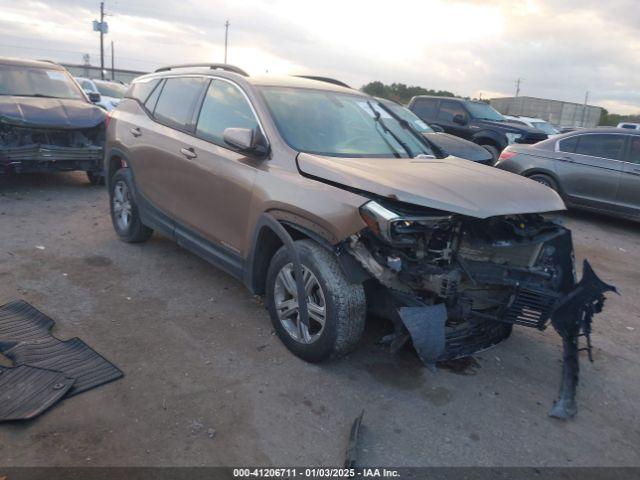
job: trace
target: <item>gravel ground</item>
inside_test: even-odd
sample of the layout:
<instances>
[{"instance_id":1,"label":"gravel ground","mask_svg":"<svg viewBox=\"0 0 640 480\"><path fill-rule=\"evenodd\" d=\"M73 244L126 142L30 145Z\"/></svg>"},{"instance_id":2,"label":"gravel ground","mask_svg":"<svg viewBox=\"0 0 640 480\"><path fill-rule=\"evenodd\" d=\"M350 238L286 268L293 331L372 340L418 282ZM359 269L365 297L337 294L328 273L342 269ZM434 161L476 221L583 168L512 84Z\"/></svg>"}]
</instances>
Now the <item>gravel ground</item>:
<instances>
[{"instance_id":1,"label":"gravel ground","mask_svg":"<svg viewBox=\"0 0 640 480\"><path fill-rule=\"evenodd\" d=\"M593 336L595 364L582 359L578 417L566 423L546 417L559 384L562 345L551 328L544 333L517 327L510 339L458 368L439 368L434 374L421 365L411 350L392 357L374 344L386 327L381 321L371 320L359 350L334 364L310 365L289 354L273 333L264 305L235 280L158 234L144 245L128 245L117 240L109 221L106 189L89 186L82 173L0 178L0 303L21 297L57 320L54 332L60 338L80 337L125 371L126 378L67 400L34 421L0 425L0 464L6 466L289 465L341 465L351 422L365 408L360 455L362 464L409 466L640 466L640 356L637 342L640 334L640 261L640 224L575 213L567 214L566 223L573 229L578 261L587 256L603 279L618 286L622 296L610 296L604 313L596 317Z\"/></svg>"}]
</instances>

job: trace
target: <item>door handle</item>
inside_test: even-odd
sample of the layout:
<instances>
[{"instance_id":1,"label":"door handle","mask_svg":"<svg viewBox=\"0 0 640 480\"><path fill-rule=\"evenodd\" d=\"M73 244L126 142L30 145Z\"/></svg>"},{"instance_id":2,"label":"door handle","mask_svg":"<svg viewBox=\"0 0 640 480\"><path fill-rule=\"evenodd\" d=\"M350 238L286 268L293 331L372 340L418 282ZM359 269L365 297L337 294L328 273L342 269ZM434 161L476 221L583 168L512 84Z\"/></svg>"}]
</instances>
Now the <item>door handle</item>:
<instances>
[{"instance_id":1,"label":"door handle","mask_svg":"<svg viewBox=\"0 0 640 480\"><path fill-rule=\"evenodd\" d=\"M181 148L181 153L187 158L192 159L197 157L197 155L192 146L187 148Z\"/></svg>"},{"instance_id":2,"label":"door handle","mask_svg":"<svg viewBox=\"0 0 640 480\"><path fill-rule=\"evenodd\" d=\"M135 137L138 137L142 135L140 128L136 127L130 129L130 133Z\"/></svg>"}]
</instances>

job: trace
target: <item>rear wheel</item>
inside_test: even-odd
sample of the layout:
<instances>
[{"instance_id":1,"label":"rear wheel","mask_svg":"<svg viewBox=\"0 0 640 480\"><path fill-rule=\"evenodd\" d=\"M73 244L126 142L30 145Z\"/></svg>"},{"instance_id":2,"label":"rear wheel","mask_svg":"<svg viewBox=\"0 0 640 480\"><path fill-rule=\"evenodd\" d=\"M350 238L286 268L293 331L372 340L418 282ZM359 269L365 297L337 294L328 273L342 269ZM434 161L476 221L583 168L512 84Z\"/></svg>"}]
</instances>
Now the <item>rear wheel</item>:
<instances>
[{"instance_id":1,"label":"rear wheel","mask_svg":"<svg viewBox=\"0 0 640 480\"><path fill-rule=\"evenodd\" d=\"M124 241L131 243L139 243L148 240L154 231L142 223L136 203L132 193L132 186L130 178L125 169L121 169L115 173L110 183L110 202L112 222L115 230L119 237Z\"/></svg>"},{"instance_id":2,"label":"rear wheel","mask_svg":"<svg viewBox=\"0 0 640 480\"><path fill-rule=\"evenodd\" d=\"M295 241L302 265L302 278L305 290L309 315L308 325L303 324L300 319L295 272L288 250L284 247L277 251L271 261L267 276L267 307L275 330L281 340L290 351L306 361L317 362L342 356L351 350L358 342L364 329L366 310L364 290L361 284L351 284L344 275L334 255L311 240Z\"/></svg>"},{"instance_id":3,"label":"rear wheel","mask_svg":"<svg viewBox=\"0 0 640 480\"><path fill-rule=\"evenodd\" d=\"M543 174L534 174L527 177L552 189L558 193L558 186L554 179L547 175Z\"/></svg>"},{"instance_id":4,"label":"rear wheel","mask_svg":"<svg viewBox=\"0 0 640 480\"><path fill-rule=\"evenodd\" d=\"M483 144L482 147L484 148L492 155L493 159L491 165L492 163L492 165L496 163L500 155L500 151L494 146L489 144Z\"/></svg>"}]
</instances>

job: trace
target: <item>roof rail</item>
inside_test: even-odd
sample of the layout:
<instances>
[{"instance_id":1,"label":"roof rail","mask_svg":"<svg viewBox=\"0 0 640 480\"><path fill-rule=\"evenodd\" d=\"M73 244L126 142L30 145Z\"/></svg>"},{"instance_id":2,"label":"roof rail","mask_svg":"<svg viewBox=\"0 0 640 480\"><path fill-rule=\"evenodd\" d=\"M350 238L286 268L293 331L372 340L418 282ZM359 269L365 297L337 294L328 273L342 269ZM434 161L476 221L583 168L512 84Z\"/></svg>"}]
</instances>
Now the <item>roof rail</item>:
<instances>
[{"instance_id":1,"label":"roof rail","mask_svg":"<svg viewBox=\"0 0 640 480\"><path fill-rule=\"evenodd\" d=\"M294 75L295 77L308 79L328 83L347 88L352 89L349 85L339 80L328 77L319 76L305 75Z\"/></svg>"},{"instance_id":2,"label":"roof rail","mask_svg":"<svg viewBox=\"0 0 640 480\"><path fill-rule=\"evenodd\" d=\"M232 65L221 63L195 63L191 64L183 64L167 66L159 68L154 72L158 72L169 71L178 68L201 67L207 67L213 70L218 69L224 70L239 74L243 76L248 77L248 73L238 67Z\"/></svg>"}]
</instances>

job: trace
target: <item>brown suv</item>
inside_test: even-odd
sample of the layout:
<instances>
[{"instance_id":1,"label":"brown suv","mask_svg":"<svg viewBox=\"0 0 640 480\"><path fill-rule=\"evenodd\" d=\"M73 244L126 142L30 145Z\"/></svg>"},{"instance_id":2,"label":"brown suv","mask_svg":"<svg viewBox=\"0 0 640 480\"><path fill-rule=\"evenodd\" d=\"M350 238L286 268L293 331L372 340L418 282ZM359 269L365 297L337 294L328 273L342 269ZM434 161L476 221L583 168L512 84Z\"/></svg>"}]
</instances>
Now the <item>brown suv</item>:
<instances>
[{"instance_id":1,"label":"brown suv","mask_svg":"<svg viewBox=\"0 0 640 480\"><path fill-rule=\"evenodd\" d=\"M437 158L418 128L419 118L400 117L378 100L334 82L292 77L250 77L234 66L217 65L168 67L137 79L113 114L107 131L106 162L113 224L118 235L127 242L145 242L155 229L242 280L252 292L264 295L276 333L292 352L310 362L342 355L358 342L364 327L367 310L392 320L394 332L385 338L395 350L410 340L425 364L473 353L507 338L514 324L544 329L550 320L563 337L571 363L554 414L567 417L575 412L573 397L577 375L577 334L589 332L591 315L600 308L607 285L600 283L590 269L576 286L570 232L539 214L566 208L556 192L529 179L453 157Z\"/></svg>"}]
</instances>

